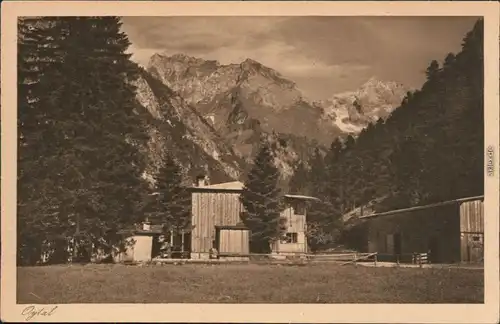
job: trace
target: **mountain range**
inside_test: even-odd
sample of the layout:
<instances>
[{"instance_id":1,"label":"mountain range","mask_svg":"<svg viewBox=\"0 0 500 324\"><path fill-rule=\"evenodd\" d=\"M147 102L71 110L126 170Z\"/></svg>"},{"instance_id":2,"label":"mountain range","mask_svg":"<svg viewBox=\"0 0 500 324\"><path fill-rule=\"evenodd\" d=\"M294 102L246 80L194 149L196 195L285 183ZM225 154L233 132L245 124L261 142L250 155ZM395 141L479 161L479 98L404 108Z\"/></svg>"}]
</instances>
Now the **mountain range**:
<instances>
[{"instance_id":1,"label":"mountain range","mask_svg":"<svg viewBox=\"0 0 500 324\"><path fill-rule=\"evenodd\" d=\"M334 94L327 100L312 101L305 97L294 82L285 78L278 72L252 59L247 59L239 64L223 65L216 61L197 58L181 54L172 55L154 54L136 82L137 98L148 118L147 128L151 138L145 150L149 158L149 167L146 173L147 178L155 173L161 163L162 154L169 151L183 167L188 179L200 172L207 174L213 182L242 179L250 166L261 137L267 137L273 147L276 165L280 168L283 178L283 186L293 173L294 167L299 160L307 163L307 158L315 148L326 149L335 137L355 136L370 123L386 117L400 104L409 89L395 82L386 82L371 78L356 91Z\"/></svg>"}]
</instances>

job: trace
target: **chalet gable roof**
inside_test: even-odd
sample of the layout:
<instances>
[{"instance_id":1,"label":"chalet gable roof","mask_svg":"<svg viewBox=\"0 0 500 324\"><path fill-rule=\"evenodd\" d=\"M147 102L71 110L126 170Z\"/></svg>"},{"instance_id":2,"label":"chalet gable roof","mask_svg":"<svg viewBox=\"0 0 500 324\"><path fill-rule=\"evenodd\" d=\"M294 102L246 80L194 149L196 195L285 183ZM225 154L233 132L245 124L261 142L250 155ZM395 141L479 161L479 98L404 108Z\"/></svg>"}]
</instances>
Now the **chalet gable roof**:
<instances>
[{"instance_id":1,"label":"chalet gable roof","mask_svg":"<svg viewBox=\"0 0 500 324\"><path fill-rule=\"evenodd\" d=\"M226 190L232 190L239 191L243 189L244 188L244 184L242 182L238 181L234 181L232 182L228 182L210 185L208 185L201 187L196 187L198 188L212 190L219 190L217 189Z\"/></svg>"},{"instance_id":2,"label":"chalet gable roof","mask_svg":"<svg viewBox=\"0 0 500 324\"><path fill-rule=\"evenodd\" d=\"M244 187L244 183L240 181L231 181L233 182L228 182L210 185L207 185L196 187L197 186L189 188L193 191L214 191L229 192L227 191L241 192ZM320 200L314 197L303 195L299 195L285 194L284 196L291 199L310 200Z\"/></svg>"}]
</instances>

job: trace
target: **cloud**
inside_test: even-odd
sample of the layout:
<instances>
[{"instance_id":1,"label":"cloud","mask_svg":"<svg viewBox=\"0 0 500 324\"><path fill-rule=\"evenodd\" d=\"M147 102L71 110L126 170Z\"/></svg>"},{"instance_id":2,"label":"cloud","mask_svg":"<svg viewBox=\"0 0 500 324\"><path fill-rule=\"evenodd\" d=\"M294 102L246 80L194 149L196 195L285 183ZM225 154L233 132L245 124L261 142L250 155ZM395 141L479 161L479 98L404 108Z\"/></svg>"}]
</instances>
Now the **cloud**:
<instances>
[{"instance_id":1,"label":"cloud","mask_svg":"<svg viewBox=\"0 0 500 324\"><path fill-rule=\"evenodd\" d=\"M247 58L252 58L274 69L295 82L308 96L318 99L329 97L334 93L356 88L369 78L375 76L379 78L401 82L410 86L419 86L424 78L423 72L432 58L440 60L449 52L457 51L466 32L472 28L475 18L470 17L307 17L125 17L123 28L133 44L130 49L135 60L144 65L154 52L165 52L169 54L182 53L207 59L215 59L223 64L238 63Z\"/></svg>"},{"instance_id":2,"label":"cloud","mask_svg":"<svg viewBox=\"0 0 500 324\"><path fill-rule=\"evenodd\" d=\"M132 55L131 59L141 65L146 66L149 60L153 54L164 51L160 48L137 48L133 43L129 48L127 52L132 54Z\"/></svg>"},{"instance_id":3,"label":"cloud","mask_svg":"<svg viewBox=\"0 0 500 324\"><path fill-rule=\"evenodd\" d=\"M187 49L200 54L222 47L240 46L245 44L258 43L258 39L265 37L267 33L271 31L272 26L287 18L247 17L171 17L166 18L158 17L124 17L124 29L137 48L145 47L150 48L162 48L170 51L183 50Z\"/></svg>"}]
</instances>

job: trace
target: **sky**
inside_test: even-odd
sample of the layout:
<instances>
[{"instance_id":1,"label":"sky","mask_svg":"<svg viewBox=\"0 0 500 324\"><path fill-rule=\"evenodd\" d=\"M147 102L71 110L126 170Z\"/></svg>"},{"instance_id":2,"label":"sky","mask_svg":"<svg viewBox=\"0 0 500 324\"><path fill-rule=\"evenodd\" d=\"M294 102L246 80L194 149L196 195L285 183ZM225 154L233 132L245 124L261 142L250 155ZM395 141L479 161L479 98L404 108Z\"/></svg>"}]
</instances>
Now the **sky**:
<instances>
[{"instance_id":1,"label":"sky","mask_svg":"<svg viewBox=\"0 0 500 324\"><path fill-rule=\"evenodd\" d=\"M123 17L123 28L132 44L129 50L133 54L132 59L145 66L153 53L166 53L170 55L178 53L218 61L222 64L238 63L250 58L278 71L286 78L295 82L300 90L310 99L319 100L326 99L337 93L355 90L372 77L386 81L395 81L413 88L420 88L425 78L424 72L431 60L435 59L441 62L448 52L459 52L464 37L476 21L475 17L433 17L429 16L411 17L342 17L338 16L264 17Z\"/></svg>"}]
</instances>

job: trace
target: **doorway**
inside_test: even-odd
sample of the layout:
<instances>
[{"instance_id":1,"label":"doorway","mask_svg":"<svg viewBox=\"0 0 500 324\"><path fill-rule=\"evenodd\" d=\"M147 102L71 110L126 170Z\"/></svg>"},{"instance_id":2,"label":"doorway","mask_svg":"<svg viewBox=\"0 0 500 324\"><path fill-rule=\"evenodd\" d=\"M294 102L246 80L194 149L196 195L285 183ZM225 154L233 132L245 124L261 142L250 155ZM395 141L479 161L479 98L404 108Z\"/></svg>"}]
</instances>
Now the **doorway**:
<instances>
[{"instance_id":1,"label":"doorway","mask_svg":"<svg viewBox=\"0 0 500 324\"><path fill-rule=\"evenodd\" d=\"M246 256L250 253L249 246L249 231L246 227L242 226L217 226L214 244L219 254L230 254L234 256L242 255Z\"/></svg>"},{"instance_id":2,"label":"doorway","mask_svg":"<svg viewBox=\"0 0 500 324\"><path fill-rule=\"evenodd\" d=\"M428 260L432 263L438 263L439 261L439 242L436 236L433 236L429 238L428 247Z\"/></svg>"},{"instance_id":3,"label":"doorway","mask_svg":"<svg viewBox=\"0 0 500 324\"><path fill-rule=\"evenodd\" d=\"M394 254L398 256L400 256L402 253L402 240L401 233L395 233L393 238L394 240Z\"/></svg>"},{"instance_id":4,"label":"doorway","mask_svg":"<svg viewBox=\"0 0 500 324\"><path fill-rule=\"evenodd\" d=\"M467 235L468 241L467 248L468 246L468 262L481 262L483 261L484 253L484 239L483 234L475 233Z\"/></svg>"}]
</instances>

